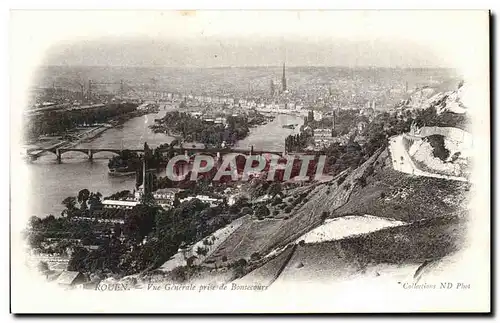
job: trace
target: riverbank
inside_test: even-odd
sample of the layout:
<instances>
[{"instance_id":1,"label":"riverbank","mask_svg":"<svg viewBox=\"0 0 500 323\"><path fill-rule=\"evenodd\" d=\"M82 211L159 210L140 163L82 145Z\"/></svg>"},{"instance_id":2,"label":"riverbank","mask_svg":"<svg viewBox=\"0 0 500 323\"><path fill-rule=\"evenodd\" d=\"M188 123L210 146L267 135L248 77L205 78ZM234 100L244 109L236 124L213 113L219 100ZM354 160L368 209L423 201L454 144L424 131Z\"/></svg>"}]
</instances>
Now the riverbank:
<instances>
[{"instance_id":1,"label":"riverbank","mask_svg":"<svg viewBox=\"0 0 500 323\"><path fill-rule=\"evenodd\" d=\"M45 154L36 160L26 164L29 179L31 183L25 199L30 204L27 218L32 215L44 217L50 214L57 215L65 208L61 203L67 196L76 196L82 188L86 188L93 192L100 192L104 197L123 190L132 190L135 185L135 178L131 176L108 176L108 159L114 154L104 152L100 153L90 163L87 156L79 152L67 152L59 164L53 154ZM141 149L146 141L152 149L164 143L169 143L175 139L164 133L153 133L148 126L154 123L154 119L161 118L166 114L163 110L158 113L149 114L145 116L133 118L123 123L123 126L109 128L99 134L93 132L93 138L75 148L115 148L126 147L130 149ZM242 141L237 142L234 148L249 148L253 145L255 150L279 151L284 150L284 139L289 135L298 131L282 128L283 124L298 123L303 122L303 118L282 115L278 115L274 120L265 125L250 129L249 135ZM165 170L158 176L166 176Z\"/></svg>"},{"instance_id":2,"label":"riverbank","mask_svg":"<svg viewBox=\"0 0 500 323\"><path fill-rule=\"evenodd\" d=\"M110 120L109 123L101 124L92 127L82 128L75 128L68 132L68 134L49 137L50 136L43 136L34 142L24 146L26 148L39 148L43 149L66 148L72 148L80 144L89 142L97 138L106 131L113 128L118 128L131 119L143 116L150 113L149 111L142 111L136 110L125 115ZM71 139L62 139L66 136L74 137Z\"/></svg>"}]
</instances>

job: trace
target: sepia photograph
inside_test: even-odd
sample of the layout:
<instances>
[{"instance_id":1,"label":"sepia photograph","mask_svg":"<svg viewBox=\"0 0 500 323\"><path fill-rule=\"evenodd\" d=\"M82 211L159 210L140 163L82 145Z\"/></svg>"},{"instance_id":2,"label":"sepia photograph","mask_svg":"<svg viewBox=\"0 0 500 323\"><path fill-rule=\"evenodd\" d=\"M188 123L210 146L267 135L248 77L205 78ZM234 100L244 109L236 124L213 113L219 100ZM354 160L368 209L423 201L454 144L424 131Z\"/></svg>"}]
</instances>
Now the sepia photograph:
<instances>
[{"instance_id":1,"label":"sepia photograph","mask_svg":"<svg viewBox=\"0 0 500 323\"><path fill-rule=\"evenodd\" d=\"M11 10L9 27L10 91L10 232L11 312L17 314L40 313L439 313L490 313L490 295L490 11L480 10Z\"/></svg>"}]
</instances>

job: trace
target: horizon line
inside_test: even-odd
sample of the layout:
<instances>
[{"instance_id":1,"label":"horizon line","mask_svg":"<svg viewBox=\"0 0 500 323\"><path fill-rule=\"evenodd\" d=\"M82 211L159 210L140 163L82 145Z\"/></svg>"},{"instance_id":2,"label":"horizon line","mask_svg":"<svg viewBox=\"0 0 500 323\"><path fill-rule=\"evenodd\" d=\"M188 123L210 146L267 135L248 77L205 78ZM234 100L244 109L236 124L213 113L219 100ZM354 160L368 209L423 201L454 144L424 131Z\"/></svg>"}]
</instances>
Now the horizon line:
<instances>
[{"instance_id":1,"label":"horizon line","mask_svg":"<svg viewBox=\"0 0 500 323\"><path fill-rule=\"evenodd\" d=\"M53 64L41 64L37 67L74 67L93 68L100 67L98 68L109 67L132 68L150 68L195 69L206 69L229 68L282 68L282 65L250 65L248 66L242 65L204 66L178 66L156 65L77 65L79 64L71 65L65 64L61 65ZM312 67L321 68L333 68L370 69L368 68L375 69L448 69L452 70L457 68L452 67L436 66L421 66L417 67L403 66L384 66L362 65L357 66L339 65L288 65L287 63L286 67L289 68Z\"/></svg>"}]
</instances>

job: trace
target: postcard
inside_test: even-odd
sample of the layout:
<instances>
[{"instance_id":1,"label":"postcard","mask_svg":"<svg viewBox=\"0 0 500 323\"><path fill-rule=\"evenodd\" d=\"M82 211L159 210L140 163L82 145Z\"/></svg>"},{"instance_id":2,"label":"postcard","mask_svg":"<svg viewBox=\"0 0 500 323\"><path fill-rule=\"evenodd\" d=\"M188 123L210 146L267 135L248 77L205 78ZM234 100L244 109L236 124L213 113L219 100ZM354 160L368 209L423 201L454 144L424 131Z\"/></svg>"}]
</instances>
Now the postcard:
<instances>
[{"instance_id":1,"label":"postcard","mask_svg":"<svg viewBox=\"0 0 500 323\"><path fill-rule=\"evenodd\" d=\"M489 11L474 10L395 10L153 11L12 10L10 15L11 145L11 312L18 313L411 313L490 312L490 140Z\"/></svg>"}]
</instances>

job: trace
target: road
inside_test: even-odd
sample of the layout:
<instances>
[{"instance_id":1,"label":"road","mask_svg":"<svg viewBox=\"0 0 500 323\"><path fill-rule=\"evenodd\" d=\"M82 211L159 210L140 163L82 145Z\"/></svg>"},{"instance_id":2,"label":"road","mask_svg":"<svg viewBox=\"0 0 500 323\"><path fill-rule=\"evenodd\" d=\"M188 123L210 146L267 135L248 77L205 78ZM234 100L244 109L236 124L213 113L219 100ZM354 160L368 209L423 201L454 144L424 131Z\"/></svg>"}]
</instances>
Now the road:
<instances>
[{"instance_id":1,"label":"road","mask_svg":"<svg viewBox=\"0 0 500 323\"><path fill-rule=\"evenodd\" d=\"M403 141L403 135L398 135L390 138L389 144L389 148L394 169L401 172L417 176L421 176L439 178L461 181L469 181L463 177L452 176L426 172L419 169L414 163L411 159L407 151L404 146Z\"/></svg>"}]
</instances>

